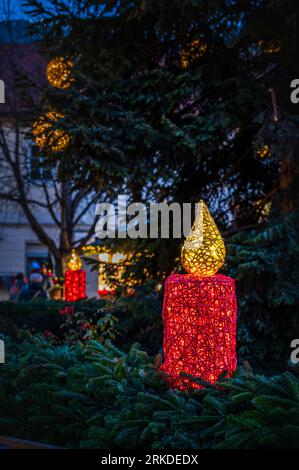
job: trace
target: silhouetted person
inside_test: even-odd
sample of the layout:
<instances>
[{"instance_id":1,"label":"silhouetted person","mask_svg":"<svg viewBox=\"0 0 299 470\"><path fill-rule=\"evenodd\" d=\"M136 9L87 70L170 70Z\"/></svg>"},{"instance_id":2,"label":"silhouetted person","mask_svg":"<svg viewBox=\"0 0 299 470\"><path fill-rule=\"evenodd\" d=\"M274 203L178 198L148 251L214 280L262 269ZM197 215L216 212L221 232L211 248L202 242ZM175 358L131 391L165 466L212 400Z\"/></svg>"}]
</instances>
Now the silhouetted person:
<instances>
[{"instance_id":1,"label":"silhouetted person","mask_svg":"<svg viewBox=\"0 0 299 470\"><path fill-rule=\"evenodd\" d=\"M42 286L46 293L48 299L50 296L51 292L53 289L53 281L51 277L49 276L47 267L44 264L41 269L40 273L42 276L43 277Z\"/></svg>"},{"instance_id":2,"label":"silhouetted person","mask_svg":"<svg viewBox=\"0 0 299 470\"><path fill-rule=\"evenodd\" d=\"M29 285L26 290L20 293L19 300L27 301L35 299L47 299L47 296L45 291L42 286L43 278L42 274L36 273L32 273L30 276L30 281Z\"/></svg>"},{"instance_id":3,"label":"silhouetted person","mask_svg":"<svg viewBox=\"0 0 299 470\"><path fill-rule=\"evenodd\" d=\"M25 282L24 275L21 273L19 273L15 276L14 283L10 289L9 296L10 300L18 300L20 297L21 293L27 289L27 285Z\"/></svg>"}]
</instances>

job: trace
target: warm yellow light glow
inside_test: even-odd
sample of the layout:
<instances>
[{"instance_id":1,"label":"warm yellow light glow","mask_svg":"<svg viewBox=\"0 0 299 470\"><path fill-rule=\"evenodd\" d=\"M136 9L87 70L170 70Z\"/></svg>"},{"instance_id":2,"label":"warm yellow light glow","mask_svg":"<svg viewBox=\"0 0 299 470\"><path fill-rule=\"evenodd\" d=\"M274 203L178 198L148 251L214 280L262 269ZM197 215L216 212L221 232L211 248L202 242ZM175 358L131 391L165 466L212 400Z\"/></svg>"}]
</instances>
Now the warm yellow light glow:
<instances>
[{"instance_id":1,"label":"warm yellow light glow","mask_svg":"<svg viewBox=\"0 0 299 470\"><path fill-rule=\"evenodd\" d=\"M68 268L71 270L78 270L82 268L82 262L80 258L74 249L73 249L71 253L71 255L68 261Z\"/></svg>"},{"instance_id":2,"label":"warm yellow light glow","mask_svg":"<svg viewBox=\"0 0 299 470\"><path fill-rule=\"evenodd\" d=\"M264 53L268 54L272 54L277 53L281 51L281 46L279 41L275 40L266 41L264 40L260 40L258 43L258 44Z\"/></svg>"},{"instance_id":3,"label":"warm yellow light glow","mask_svg":"<svg viewBox=\"0 0 299 470\"><path fill-rule=\"evenodd\" d=\"M264 217L268 217L270 214L272 207L272 201L269 201L269 202L265 204L261 212L261 215Z\"/></svg>"},{"instance_id":4,"label":"warm yellow light glow","mask_svg":"<svg viewBox=\"0 0 299 470\"><path fill-rule=\"evenodd\" d=\"M99 245L86 245L81 248L81 250L85 253L83 254L89 255L93 255L97 254L102 253L103 247Z\"/></svg>"},{"instance_id":5,"label":"warm yellow light glow","mask_svg":"<svg viewBox=\"0 0 299 470\"><path fill-rule=\"evenodd\" d=\"M53 153L59 152L67 148L70 142L70 136L64 131L60 129L51 129L53 124L59 119L64 118L63 114L53 111L49 111L46 115L41 117L33 126L33 130L32 131L36 145L42 149L48 147Z\"/></svg>"},{"instance_id":6,"label":"warm yellow light glow","mask_svg":"<svg viewBox=\"0 0 299 470\"><path fill-rule=\"evenodd\" d=\"M187 48L182 50L180 54L180 67L183 69L187 69L194 60L204 57L205 54L207 50L207 45L203 40L199 39L194 39Z\"/></svg>"},{"instance_id":7,"label":"warm yellow light glow","mask_svg":"<svg viewBox=\"0 0 299 470\"><path fill-rule=\"evenodd\" d=\"M46 71L46 75L47 79L52 86L62 89L66 89L70 87L72 81L71 76L71 69L73 65L72 61L64 59L63 57L56 57L50 61L47 65Z\"/></svg>"},{"instance_id":8,"label":"warm yellow light glow","mask_svg":"<svg viewBox=\"0 0 299 470\"><path fill-rule=\"evenodd\" d=\"M271 151L269 145L265 144L257 149L257 153L258 157L262 159L271 156Z\"/></svg>"},{"instance_id":9,"label":"warm yellow light glow","mask_svg":"<svg viewBox=\"0 0 299 470\"><path fill-rule=\"evenodd\" d=\"M259 200L255 202L254 201L254 205L257 209L261 217L261 221L263 221L263 219L268 217L270 214L272 207L272 201L266 202L263 200Z\"/></svg>"},{"instance_id":10,"label":"warm yellow light glow","mask_svg":"<svg viewBox=\"0 0 299 470\"><path fill-rule=\"evenodd\" d=\"M199 202L197 214L191 231L185 241L181 251L181 261L183 266L188 273L199 276L210 276L215 274L222 266L224 264L226 252L224 242L206 204L202 200Z\"/></svg>"}]
</instances>

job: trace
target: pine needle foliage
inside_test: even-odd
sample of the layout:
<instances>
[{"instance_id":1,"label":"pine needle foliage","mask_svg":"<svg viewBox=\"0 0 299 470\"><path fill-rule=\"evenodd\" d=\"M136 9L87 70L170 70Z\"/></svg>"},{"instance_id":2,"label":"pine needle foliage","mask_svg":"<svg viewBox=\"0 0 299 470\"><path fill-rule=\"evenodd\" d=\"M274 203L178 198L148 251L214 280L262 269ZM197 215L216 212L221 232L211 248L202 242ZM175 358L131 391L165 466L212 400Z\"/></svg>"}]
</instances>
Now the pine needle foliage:
<instances>
[{"instance_id":1,"label":"pine needle foliage","mask_svg":"<svg viewBox=\"0 0 299 470\"><path fill-rule=\"evenodd\" d=\"M6 336L7 362L1 369L0 384L0 434L13 435L73 448L135 448L154 449L243 448L298 448L299 436L299 382L298 373L286 372L280 375L269 377L257 375L241 370L234 378L206 388L181 392L168 389L152 359L135 344L127 354L109 343L105 345L92 340L86 347L54 346L43 338L26 336L21 344L15 344Z\"/></svg>"}]
</instances>

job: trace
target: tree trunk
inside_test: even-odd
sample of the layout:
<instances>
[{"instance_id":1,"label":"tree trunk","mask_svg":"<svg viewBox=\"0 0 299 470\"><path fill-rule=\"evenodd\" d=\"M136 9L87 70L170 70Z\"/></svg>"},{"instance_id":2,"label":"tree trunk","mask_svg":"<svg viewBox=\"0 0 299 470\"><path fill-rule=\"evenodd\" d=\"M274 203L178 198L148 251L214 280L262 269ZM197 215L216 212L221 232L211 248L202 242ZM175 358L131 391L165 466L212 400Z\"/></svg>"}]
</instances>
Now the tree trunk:
<instances>
[{"instance_id":1,"label":"tree trunk","mask_svg":"<svg viewBox=\"0 0 299 470\"><path fill-rule=\"evenodd\" d=\"M55 274L60 277L63 277L65 273L63 258L64 257L54 257L55 269Z\"/></svg>"},{"instance_id":2,"label":"tree trunk","mask_svg":"<svg viewBox=\"0 0 299 470\"><path fill-rule=\"evenodd\" d=\"M295 205L295 197L293 183L297 173L296 169L296 165L294 161L290 160L290 158L286 155L284 155L281 161L280 176L280 188L282 191L282 197L281 199L282 209L285 214L294 210Z\"/></svg>"},{"instance_id":3,"label":"tree trunk","mask_svg":"<svg viewBox=\"0 0 299 470\"><path fill-rule=\"evenodd\" d=\"M72 236L73 232L71 212L71 204L72 202L70 186L66 180L61 183L61 192L62 196L60 201L61 221L60 243L59 244L60 257L61 258L57 259L56 272L63 277L67 268L67 260L71 252L72 248Z\"/></svg>"}]
</instances>

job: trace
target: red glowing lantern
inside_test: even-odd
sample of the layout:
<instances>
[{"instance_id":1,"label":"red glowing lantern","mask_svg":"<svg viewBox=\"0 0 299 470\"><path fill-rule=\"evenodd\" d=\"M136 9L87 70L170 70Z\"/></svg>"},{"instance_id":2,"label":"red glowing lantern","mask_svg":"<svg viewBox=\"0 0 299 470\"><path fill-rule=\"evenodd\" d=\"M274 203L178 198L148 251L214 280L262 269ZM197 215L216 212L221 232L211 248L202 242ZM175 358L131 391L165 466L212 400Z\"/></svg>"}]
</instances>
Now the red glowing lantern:
<instances>
[{"instance_id":1,"label":"red glowing lantern","mask_svg":"<svg viewBox=\"0 0 299 470\"><path fill-rule=\"evenodd\" d=\"M65 272L65 301L75 301L87 298L86 297L86 274L82 267L82 263L77 253L73 249L68 265L69 269Z\"/></svg>"},{"instance_id":2,"label":"red glowing lantern","mask_svg":"<svg viewBox=\"0 0 299 470\"><path fill-rule=\"evenodd\" d=\"M165 360L162 368L169 383L176 388L199 387L201 386L180 374L184 373L214 384L225 371L229 377L236 367L236 326L237 306L235 290L235 283L232 278L216 273L225 261L225 247L220 234L205 204L201 201L199 205L199 210L192 231L184 244L182 251L182 262L184 266L190 273L185 275L171 275L166 279L163 309L164 335L164 354Z\"/></svg>"}]
</instances>

